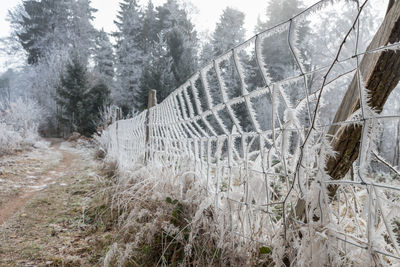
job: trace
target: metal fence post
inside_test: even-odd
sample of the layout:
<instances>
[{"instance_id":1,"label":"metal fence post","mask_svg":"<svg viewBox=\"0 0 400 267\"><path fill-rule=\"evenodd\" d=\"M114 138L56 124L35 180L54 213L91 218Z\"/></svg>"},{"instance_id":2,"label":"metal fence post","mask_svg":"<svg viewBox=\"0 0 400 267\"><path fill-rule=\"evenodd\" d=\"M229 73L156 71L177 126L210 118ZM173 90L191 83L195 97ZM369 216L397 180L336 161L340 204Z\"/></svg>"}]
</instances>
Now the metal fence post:
<instances>
[{"instance_id":1,"label":"metal fence post","mask_svg":"<svg viewBox=\"0 0 400 267\"><path fill-rule=\"evenodd\" d=\"M146 119L146 131L145 150L145 165L148 162L150 154L150 123L151 125L150 118L150 109L156 105L156 90L149 90L148 93L148 101Z\"/></svg>"}]
</instances>

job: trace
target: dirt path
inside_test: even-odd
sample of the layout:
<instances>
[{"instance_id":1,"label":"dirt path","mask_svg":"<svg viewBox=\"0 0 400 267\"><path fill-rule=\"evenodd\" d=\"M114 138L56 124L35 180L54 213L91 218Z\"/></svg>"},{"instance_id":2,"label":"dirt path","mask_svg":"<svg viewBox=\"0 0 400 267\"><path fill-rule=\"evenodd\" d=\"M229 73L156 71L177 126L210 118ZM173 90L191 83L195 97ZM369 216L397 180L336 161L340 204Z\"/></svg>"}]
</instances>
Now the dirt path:
<instances>
[{"instance_id":1,"label":"dirt path","mask_svg":"<svg viewBox=\"0 0 400 267\"><path fill-rule=\"evenodd\" d=\"M46 168L43 173L39 168L39 172L29 173L28 177L33 177L38 178L33 180L33 184L29 182L29 187L24 187L27 181L19 181L19 189L17 194L13 194L3 195L0 207L0 226L12 216L32 198L40 190L34 190L44 188L52 179L48 174L55 173L66 173L71 166L72 160L78 157L77 155L60 149L60 147L62 140L53 139L49 140L50 144L50 149L54 150L62 155L60 162L55 162L49 166L44 162L40 162L41 158L39 157L35 157L42 165L40 166ZM25 157L21 157L21 155L14 156L16 164L13 166L23 166L28 167L25 165L33 162L27 162ZM46 152L47 148L46 147L40 152ZM4 169L3 172L3 176L6 176ZM28 160L31 155L28 153Z\"/></svg>"},{"instance_id":2,"label":"dirt path","mask_svg":"<svg viewBox=\"0 0 400 267\"><path fill-rule=\"evenodd\" d=\"M0 266L94 266L101 265L101 258L104 254L103 250L111 239L106 229L101 229L100 234L90 213L90 204L93 198L97 196L99 185L96 163L89 149L76 149L71 144L57 140L50 140L52 145L44 145L27 152L0 159Z\"/></svg>"}]
</instances>

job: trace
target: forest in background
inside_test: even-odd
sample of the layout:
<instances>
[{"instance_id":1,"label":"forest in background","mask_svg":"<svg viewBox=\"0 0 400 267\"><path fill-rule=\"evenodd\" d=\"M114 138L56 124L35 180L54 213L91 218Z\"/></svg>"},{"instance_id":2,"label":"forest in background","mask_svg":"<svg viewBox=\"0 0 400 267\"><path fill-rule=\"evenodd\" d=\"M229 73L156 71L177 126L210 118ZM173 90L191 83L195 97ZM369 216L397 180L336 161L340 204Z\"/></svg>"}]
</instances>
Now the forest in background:
<instances>
[{"instance_id":1,"label":"forest in background","mask_svg":"<svg viewBox=\"0 0 400 267\"><path fill-rule=\"evenodd\" d=\"M115 21L117 31L110 33L93 28L93 22L96 12L89 0L64 0L60 1L44 0L25 0L9 12L9 20L12 27L12 35L2 41L3 48L9 55L21 53L25 54L25 63L21 68L8 70L0 75L0 98L4 136L11 136L14 128L18 130L21 126L11 127L9 121L18 105L37 107L27 112L18 111L29 123L31 129L20 135L23 140L30 133L39 130L42 136L65 136L74 131L89 136L96 131L97 126L105 125L117 107L121 108L124 119L146 109L148 90L153 89L157 91L158 104L203 66L215 58L244 41L246 34L244 26L245 14L229 6L223 11L212 33L205 39L200 39L189 13L180 1L170 0L160 6L156 6L150 1L142 7L134 0L122 0ZM328 63L325 54L332 54L340 38L337 29L350 26L355 10L345 6L340 11L333 9L305 22L298 32L298 41L301 55L308 59L306 66L309 70ZM270 68L271 81L279 81L295 73L297 66L288 48L286 37L283 33L279 38L268 40L269 44L262 51ZM253 32L258 33L292 17L306 8L302 0L271 0ZM375 32L384 15L369 6L365 13L360 46L364 49ZM321 109L323 122L331 123L345 90L345 82L335 90L328 93ZM262 87L262 78L258 72L254 52L240 54L246 72L247 82L253 88ZM240 94L240 81L231 68L225 65L223 72L232 96ZM399 123L391 120L382 134L399 137ZM254 106L262 115L259 119L264 124L271 122L271 113L261 110L265 104L261 100ZM398 98L394 96L390 98L385 110L397 112L400 108ZM216 99L220 98L216 78L210 75L209 82ZM395 165L399 160L399 149L390 149L388 156ZM309 92L314 91L318 84L312 82L320 77L311 77L309 83ZM300 92L288 88L291 100L295 101ZM246 122L246 111L238 109L238 116ZM325 36L325 40L321 41L312 36ZM385 144L382 140L380 150L385 151ZM242 127L251 131L250 126L244 123ZM344 51L350 56L352 47ZM392 94L398 94L396 89Z\"/></svg>"},{"instance_id":2,"label":"forest in background","mask_svg":"<svg viewBox=\"0 0 400 267\"><path fill-rule=\"evenodd\" d=\"M6 71L0 77L0 160L13 162L0 167L0 182L12 180L10 166L20 169L24 164L15 163L12 156L2 156L28 145L40 150L39 136L70 136L69 141L49 148L42 142L42 154L54 158L50 152L65 149L60 171L74 170L70 186L77 185L77 175L87 184L83 170L92 171L87 166L71 165L83 161L69 153L78 153L90 163L89 149L101 162L101 173L92 177L97 181L96 188L87 192L58 188L54 193L74 200L79 193L93 199L89 206L86 201L73 208L78 214L78 228L94 225L92 234L108 236L107 240L87 244L85 252L97 254L90 261L106 266L172 265L191 266L349 266L396 266L400 257L399 177L400 147L400 69L399 44L400 1L388 0L388 11L376 8L381 0L323 0L308 9L301 0L271 0L254 30L254 37L245 42L244 13L231 7L225 9L211 34L207 38L197 31L183 0L169 0L157 7L150 2L142 6L133 0L121 0L115 23L117 31L109 33L93 28L94 11L89 0L25 0L8 14L14 32L1 43L9 55L24 54L24 66ZM157 106L146 111L149 89L157 91ZM53 263L67 266L65 250L60 250L63 255ZM2 235L7 242L1 242L0 255L3 247L13 246L7 235ZM17 222L23 239L31 234ZM46 259L38 252L36 262ZM49 243L41 234L37 241ZM75 131L93 139L80 138ZM50 210L50 199L43 210ZM65 245L55 234L56 242ZM29 210L38 215L39 208ZM66 208L60 208L70 218Z\"/></svg>"}]
</instances>

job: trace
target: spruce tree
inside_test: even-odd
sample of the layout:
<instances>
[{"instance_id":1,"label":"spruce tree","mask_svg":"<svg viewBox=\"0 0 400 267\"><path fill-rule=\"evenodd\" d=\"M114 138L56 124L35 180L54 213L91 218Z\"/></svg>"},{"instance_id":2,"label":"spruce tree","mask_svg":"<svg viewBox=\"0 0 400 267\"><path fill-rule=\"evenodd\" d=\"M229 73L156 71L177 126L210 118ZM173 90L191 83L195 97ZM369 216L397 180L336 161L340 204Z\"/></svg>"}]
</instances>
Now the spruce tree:
<instances>
[{"instance_id":1,"label":"spruce tree","mask_svg":"<svg viewBox=\"0 0 400 267\"><path fill-rule=\"evenodd\" d=\"M245 36L244 21L245 17L244 13L240 11L233 8L228 7L223 10L222 15L217 23L215 31L212 35L212 39L211 43L213 48L213 52L214 56L218 56L232 48L241 43L245 40Z\"/></svg>"},{"instance_id":2,"label":"spruce tree","mask_svg":"<svg viewBox=\"0 0 400 267\"><path fill-rule=\"evenodd\" d=\"M89 85L86 67L79 61L77 57L74 57L71 63L67 65L67 69L66 74L61 77L61 84L57 89L57 102L62 109L63 113L59 115L59 119L63 124L73 131L77 131L82 134L89 134L87 125L90 118L87 117L89 100L88 97L88 93Z\"/></svg>"},{"instance_id":3,"label":"spruce tree","mask_svg":"<svg viewBox=\"0 0 400 267\"><path fill-rule=\"evenodd\" d=\"M141 33L143 22L143 15L136 0L124 0L120 4L120 10L117 17L117 21L115 21L118 31L114 33L117 42L116 47L116 61L117 59L116 69L118 93L115 99L116 104L120 106L125 114L130 112L134 103L134 95L136 95L139 89L144 60L144 54L143 50L140 46L141 40Z\"/></svg>"},{"instance_id":4,"label":"spruce tree","mask_svg":"<svg viewBox=\"0 0 400 267\"><path fill-rule=\"evenodd\" d=\"M114 65L115 61L112 45L106 32L105 33L103 29L97 33L94 51L94 65L95 63L94 69L95 73L100 77L109 88L113 88L113 82L115 75Z\"/></svg>"},{"instance_id":5,"label":"spruce tree","mask_svg":"<svg viewBox=\"0 0 400 267\"><path fill-rule=\"evenodd\" d=\"M67 66L66 74L61 77L61 83L57 90L57 94L56 101L63 111L59 116L59 120L62 122L64 126L73 131L76 131L87 136L89 136L95 132L97 123L100 119L100 112L104 106L108 106L111 104L110 95L110 90L104 82L100 81L96 83L93 87L90 86L89 77L86 66L75 56Z\"/></svg>"},{"instance_id":6,"label":"spruce tree","mask_svg":"<svg viewBox=\"0 0 400 267\"><path fill-rule=\"evenodd\" d=\"M148 55L151 51L153 47L158 41L159 40L158 35L158 22L156 18L156 11L153 4L151 0L149 0L149 1L144 11L143 18L143 24L140 35L140 46L142 50L143 50L145 55Z\"/></svg>"},{"instance_id":7,"label":"spruce tree","mask_svg":"<svg viewBox=\"0 0 400 267\"><path fill-rule=\"evenodd\" d=\"M100 123L102 119L100 116L102 110L107 107L111 105L111 94L110 90L106 84L101 80L95 84L88 92L87 97L87 118L88 118L86 126L85 132L92 133L96 130L96 126Z\"/></svg>"},{"instance_id":8,"label":"spruce tree","mask_svg":"<svg viewBox=\"0 0 400 267\"><path fill-rule=\"evenodd\" d=\"M263 66L265 66L272 82L275 83L297 75L302 74L295 58L301 61L307 53L308 48L304 43L307 35L310 30L306 20L300 24L295 23L291 25L296 28L290 34L297 34L297 44L291 43L296 46L299 52L295 57L288 43L289 31L287 30L280 33L276 33L265 39L262 44ZM286 21L298 14L303 10L303 4L302 0L271 0L267 6L266 15L266 21L259 20L256 29L259 32L270 29L278 24ZM302 81L297 84L286 84L282 86L289 99L289 105L294 108L299 100L305 97L305 90L310 91L312 83L310 76L306 76L308 88L304 88L306 84ZM255 101L255 108L260 115L259 117L260 123L264 129L270 129L277 126L272 124L271 108L272 104L272 95L261 101L260 99ZM252 87L256 87L265 86L254 53L248 64L248 68L252 73L254 78L249 81ZM308 110L304 110L298 117L306 126L309 122L309 117ZM302 71L310 71L310 66L308 62L302 62L305 69ZM278 116L283 117L284 108L278 109ZM290 138L295 138L294 135Z\"/></svg>"},{"instance_id":9,"label":"spruce tree","mask_svg":"<svg viewBox=\"0 0 400 267\"><path fill-rule=\"evenodd\" d=\"M72 45L73 53L77 54L81 59L83 61L87 63L89 59L92 54L92 49L95 45L95 41L97 32L95 28L93 27L92 22L94 19L93 15L97 10L91 7L91 0L68 0L71 2L69 4L72 14L68 28L72 32L70 42Z\"/></svg>"},{"instance_id":10,"label":"spruce tree","mask_svg":"<svg viewBox=\"0 0 400 267\"><path fill-rule=\"evenodd\" d=\"M21 45L27 53L28 57L27 60L29 64L36 64L40 58L44 55L46 46L50 45L54 40L58 25L58 21L68 19L62 14L58 14L58 5L64 4L56 1L46 0L39 1L31 0L27 0L22 3L21 8L14 12L10 12L11 24L13 26L15 33L19 40Z\"/></svg>"},{"instance_id":11,"label":"spruce tree","mask_svg":"<svg viewBox=\"0 0 400 267\"><path fill-rule=\"evenodd\" d=\"M263 48L262 52L272 80L274 82L282 80L290 76L293 76L298 69L295 59L293 56L288 43L288 32L286 31L282 33L273 35L273 36L264 40ZM301 12L303 9L303 5L301 0L273 0L268 3L266 14L266 22L259 20L255 31L260 32L266 30L278 24L287 20ZM299 44L303 41L308 29L308 25L302 25L298 30ZM305 49L302 49L301 53L305 53Z\"/></svg>"},{"instance_id":12,"label":"spruce tree","mask_svg":"<svg viewBox=\"0 0 400 267\"><path fill-rule=\"evenodd\" d=\"M0 75L0 102L7 103L11 102L12 94L12 93L16 93L15 90L12 90L11 92L12 80L15 79L15 74L13 70L12 69L8 69L8 70Z\"/></svg>"},{"instance_id":13,"label":"spruce tree","mask_svg":"<svg viewBox=\"0 0 400 267\"><path fill-rule=\"evenodd\" d=\"M9 13L11 23L14 33L17 37L21 45L27 53L27 57L28 64L37 64L39 60L56 49L63 49L67 50L72 49L77 56L81 57L81 60L88 60L94 39L94 29L91 22L94 18L92 14L97 10L91 8L89 0L39 0L24 0L19 9Z\"/></svg>"},{"instance_id":14,"label":"spruce tree","mask_svg":"<svg viewBox=\"0 0 400 267\"><path fill-rule=\"evenodd\" d=\"M228 7L223 10L223 11L216 25L215 31L212 34L210 43L204 46L202 54L206 54L211 52L212 57L208 56L209 59L213 59L219 56L233 48L245 40L245 36L244 21L245 17L244 12ZM220 63L219 65L227 95L230 99L242 95L240 80L232 57ZM223 101L219 82L214 72L211 72L208 76L208 80L214 105L222 102ZM241 123L241 126L244 130L249 124L249 120L246 108L243 104L239 104L232 108L234 115L238 118ZM231 130L234 126L231 116L226 109L220 114L227 128ZM240 53L240 59L246 56L242 53Z\"/></svg>"},{"instance_id":15,"label":"spruce tree","mask_svg":"<svg viewBox=\"0 0 400 267\"><path fill-rule=\"evenodd\" d=\"M157 90L157 99L162 100L166 98L175 88L175 80L173 74L171 70L171 61L169 57L165 48L166 44L160 35L159 41L155 44L151 53L149 57L149 60L144 67L144 70L141 77L141 89L139 93L135 96L135 108L138 110L144 110L147 106L147 96L149 90Z\"/></svg>"},{"instance_id":16,"label":"spruce tree","mask_svg":"<svg viewBox=\"0 0 400 267\"><path fill-rule=\"evenodd\" d=\"M148 44L152 47L151 51L146 57L146 63L144 66L144 71L141 76L140 91L135 96L135 107L140 110L145 107L147 91L151 89L157 90L157 99L160 101L164 100L169 94L187 80L194 73L197 68L197 34L192 23L189 19L185 10L181 8L176 0L169 0L163 5L156 8L156 13L152 12L151 6L147 9L145 17L147 22L144 26L151 24L155 26L156 31L152 31L148 39L152 42ZM157 41L153 42L156 35ZM153 14L156 18L152 18Z\"/></svg>"},{"instance_id":17,"label":"spruce tree","mask_svg":"<svg viewBox=\"0 0 400 267\"><path fill-rule=\"evenodd\" d=\"M171 69L175 79L175 87L179 86L187 80L194 72L197 68L197 33L194 28L193 24L190 20L186 11L182 8L181 8L176 0L169 0L162 6L157 8L157 16L160 28L160 33L164 33L164 40L166 41L168 54L172 60Z\"/></svg>"}]
</instances>

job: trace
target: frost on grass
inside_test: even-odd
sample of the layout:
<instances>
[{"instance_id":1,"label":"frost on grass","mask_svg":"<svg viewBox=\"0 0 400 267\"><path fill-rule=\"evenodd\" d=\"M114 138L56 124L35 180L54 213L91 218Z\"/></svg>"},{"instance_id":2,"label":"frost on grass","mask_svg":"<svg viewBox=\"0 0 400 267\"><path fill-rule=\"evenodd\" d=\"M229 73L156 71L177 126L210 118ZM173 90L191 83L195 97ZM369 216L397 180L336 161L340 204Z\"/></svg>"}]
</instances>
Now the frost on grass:
<instances>
[{"instance_id":1,"label":"frost on grass","mask_svg":"<svg viewBox=\"0 0 400 267\"><path fill-rule=\"evenodd\" d=\"M177 171L165 168L162 164L152 164L148 166L137 166L134 170L121 174L113 188L112 201L112 210L119 214L119 236L105 257L105 266L125 266L124 264L131 263L153 265L165 265L174 264L203 266L211 263L230 264L236 266L261 263L267 260L261 257L255 262L259 244L254 242L243 242L242 238L229 232L224 229L226 217L213 207L214 197L207 194L202 181L184 168Z\"/></svg>"},{"instance_id":2,"label":"frost on grass","mask_svg":"<svg viewBox=\"0 0 400 267\"><path fill-rule=\"evenodd\" d=\"M163 264L179 263L183 265L213 263L239 265L271 263L282 265L289 261L303 267L309 264L330 264L334 266L368 264L371 258L379 264L394 264L397 259L380 253L384 252L393 255L398 253L399 232L397 211L400 194L394 190L365 185L360 181L378 182L381 178L363 162L366 158L361 156L364 171L352 178L349 173L343 180L357 180L341 186L335 199L329 199L326 185L331 181L325 169L327 159L334 155L328 137L322 132L312 130L302 149L297 139L305 141L305 135L298 130L300 124L297 111L289 108L283 112L283 132L277 131L274 141L269 134L260 139L237 137L226 137L213 141L200 141L195 145L181 146L189 151L181 150L181 155L165 152L152 153L152 159L147 166L141 164L143 157L136 155L130 166L126 164L128 154L118 152L127 148L110 143L114 129L110 128L97 140L107 150L112 144L113 154L108 154L106 159L120 162L118 157L124 157L119 166L122 174L116 177L112 186L112 208L119 216L121 235L107 255L108 266L122 266L128 262ZM371 122L366 127L364 153L371 155L379 131L371 111ZM305 211L302 215L293 213L299 197L305 202ZM387 185L398 186L398 182L383 172ZM175 144L168 144L171 149ZM345 123L343 127L351 127Z\"/></svg>"},{"instance_id":3,"label":"frost on grass","mask_svg":"<svg viewBox=\"0 0 400 267\"><path fill-rule=\"evenodd\" d=\"M298 32L308 13L340 1L323 1L307 12L270 30L264 31L244 44L216 59L201 70L187 83L177 89L163 102L152 108L149 116L144 112L133 118L113 123L96 141L106 153L106 159L116 162L122 175L117 176L113 182L112 206L119 216L121 236L107 254L106 264L122 266L128 262L137 263L196 265L212 264L229 265L256 265L264 264L302 266L344 266L395 265L399 260L400 220L399 215L400 186L397 169L384 160L378 160L377 166L371 160L379 157L375 156L382 118L367 105L368 101L366 90L361 84L360 110L338 126L345 127L363 126L359 156L350 172L340 181L333 181L326 171L327 159L336 156L330 145L333 137L327 134L333 114L325 114L329 103L340 99L332 98L332 92L337 93L338 87L347 88L356 70L351 58L346 59L345 54L350 53L348 46L342 46L346 53L339 53L342 61L324 54L313 67L306 54L300 52ZM265 56L266 40L277 35L287 37L297 67L287 72L283 80L273 76L273 65ZM253 56L264 84L255 86L251 90L242 65L246 52L244 46L251 43ZM228 69L236 73L234 85L241 90L239 95L230 93ZM339 187L334 198L329 197L327 186L332 185ZM253 107L255 100L262 97L267 100L263 106ZM302 76L298 71L306 72L309 67L314 70ZM357 29L349 26L353 35ZM263 126L257 119L263 117ZM356 41L350 38L345 43Z\"/></svg>"}]
</instances>

